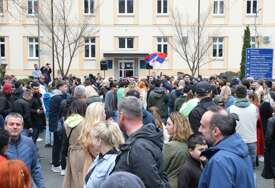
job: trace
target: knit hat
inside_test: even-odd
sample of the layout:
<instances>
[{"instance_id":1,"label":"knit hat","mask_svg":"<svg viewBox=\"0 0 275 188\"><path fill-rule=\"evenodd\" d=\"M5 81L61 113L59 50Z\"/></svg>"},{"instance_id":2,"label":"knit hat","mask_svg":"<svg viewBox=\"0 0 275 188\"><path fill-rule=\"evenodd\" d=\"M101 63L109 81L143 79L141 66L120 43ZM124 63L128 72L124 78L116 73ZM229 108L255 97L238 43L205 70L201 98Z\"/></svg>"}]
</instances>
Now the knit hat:
<instances>
[{"instance_id":1,"label":"knit hat","mask_svg":"<svg viewBox=\"0 0 275 188\"><path fill-rule=\"evenodd\" d=\"M10 82L6 82L3 87L3 93L8 94L10 94L12 91L12 84Z\"/></svg>"},{"instance_id":2,"label":"knit hat","mask_svg":"<svg viewBox=\"0 0 275 188\"><path fill-rule=\"evenodd\" d=\"M200 81L202 82L198 82L196 86L196 93L199 94L206 94L210 92L211 90L211 86L209 82L207 81Z\"/></svg>"},{"instance_id":3,"label":"knit hat","mask_svg":"<svg viewBox=\"0 0 275 188\"><path fill-rule=\"evenodd\" d=\"M135 175L127 172L116 172L114 173L106 179L106 181L102 184L101 188L111 188L109 187L116 188L145 188L145 186L141 179Z\"/></svg>"}]
</instances>

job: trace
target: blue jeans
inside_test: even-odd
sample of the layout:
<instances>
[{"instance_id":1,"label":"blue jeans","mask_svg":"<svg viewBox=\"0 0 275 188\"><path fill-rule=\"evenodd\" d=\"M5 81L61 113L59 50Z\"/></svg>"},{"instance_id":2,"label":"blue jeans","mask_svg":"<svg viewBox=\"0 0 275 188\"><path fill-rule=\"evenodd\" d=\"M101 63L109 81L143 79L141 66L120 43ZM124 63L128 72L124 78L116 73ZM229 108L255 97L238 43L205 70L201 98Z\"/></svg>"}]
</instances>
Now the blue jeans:
<instances>
[{"instance_id":1,"label":"blue jeans","mask_svg":"<svg viewBox=\"0 0 275 188\"><path fill-rule=\"evenodd\" d=\"M254 143L247 143L249 154L251 158L253 168L255 171L256 165L256 146L257 146L256 142Z\"/></svg>"},{"instance_id":2,"label":"blue jeans","mask_svg":"<svg viewBox=\"0 0 275 188\"><path fill-rule=\"evenodd\" d=\"M54 139L53 133L49 131L49 122L47 117L46 119L46 124L45 139L45 144L48 144L53 145L53 137Z\"/></svg>"}]
</instances>

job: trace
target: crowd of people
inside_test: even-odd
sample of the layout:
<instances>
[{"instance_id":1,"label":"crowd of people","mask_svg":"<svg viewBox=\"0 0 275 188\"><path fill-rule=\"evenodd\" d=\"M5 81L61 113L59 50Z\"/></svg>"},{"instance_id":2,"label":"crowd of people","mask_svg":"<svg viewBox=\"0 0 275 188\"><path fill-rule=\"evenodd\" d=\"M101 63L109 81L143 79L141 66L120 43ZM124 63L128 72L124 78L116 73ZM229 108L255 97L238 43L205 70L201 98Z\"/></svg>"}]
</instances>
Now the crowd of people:
<instances>
[{"instance_id":1,"label":"crowd of people","mask_svg":"<svg viewBox=\"0 0 275 188\"><path fill-rule=\"evenodd\" d=\"M196 79L187 74L181 74L176 77L163 75L157 76L149 76L143 79L133 78L124 78L117 80L90 75L82 79L71 76L61 79L50 79L51 70L48 64L40 70L36 65L31 80L24 85L13 76L6 76L3 82L0 97L0 187L13 188L31 187L33 183L38 188L44 188L45 184L39 159L39 152L36 141L44 135L45 147L52 147L51 172L64 176L63 188L117 188L121 187L142 188L230 188L251 188L256 187L256 178L255 169L260 161L264 161L263 177L267 179L275 179L275 133L274 129L275 119L272 115L275 108L275 92L271 81L254 80L250 78L229 80L225 77L213 76L207 79Z\"/></svg>"}]
</instances>

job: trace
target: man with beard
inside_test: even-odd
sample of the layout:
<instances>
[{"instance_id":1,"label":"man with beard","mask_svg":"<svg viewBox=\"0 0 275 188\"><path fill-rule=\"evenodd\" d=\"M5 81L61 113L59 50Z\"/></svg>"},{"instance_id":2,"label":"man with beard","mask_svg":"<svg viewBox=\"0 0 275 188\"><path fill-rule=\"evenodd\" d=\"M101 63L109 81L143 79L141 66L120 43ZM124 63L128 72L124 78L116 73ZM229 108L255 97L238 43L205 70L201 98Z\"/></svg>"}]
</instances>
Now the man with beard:
<instances>
[{"instance_id":1,"label":"man with beard","mask_svg":"<svg viewBox=\"0 0 275 188\"><path fill-rule=\"evenodd\" d=\"M41 99L42 95L40 92L40 87L39 83L35 82L34 81L31 85L31 88L33 93L33 97L31 101L31 115L32 121L34 125L32 137L35 144L40 132L42 130L46 123L45 121L45 117Z\"/></svg>"},{"instance_id":2,"label":"man with beard","mask_svg":"<svg viewBox=\"0 0 275 188\"><path fill-rule=\"evenodd\" d=\"M248 188L255 188L255 184L253 176L253 170L252 165L247 146L246 145L238 133L235 132L236 121L232 114L228 114L228 112L221 108L217 107L210 109L203 114L199 131L205 138L209 145L214 145L201 154L208 158L208 162L203 171L201 175L199 184L199 188L222 188L237 188L241 187Z\"/></svg>"},{"instance_id":3,"label":"man with beard","mask_svg":"<svg viewBox=\"0 0 275 188\"><path fill-rule=\"evenodd\" d=\"M164 175L163 168L162 147L163 145L162 132L152 124L143 125L142 120L142 105L140 101L135 97L130 96L123 99L119 105L118 112L119 110L119 124L121 129L128 137L125 143L119 147L120 153L117 158L115 167L114 171L127 171L132 173L136 175L141 178L147 188L160 188L169 187L166 176Z\"/></svg>"}]
</instances>

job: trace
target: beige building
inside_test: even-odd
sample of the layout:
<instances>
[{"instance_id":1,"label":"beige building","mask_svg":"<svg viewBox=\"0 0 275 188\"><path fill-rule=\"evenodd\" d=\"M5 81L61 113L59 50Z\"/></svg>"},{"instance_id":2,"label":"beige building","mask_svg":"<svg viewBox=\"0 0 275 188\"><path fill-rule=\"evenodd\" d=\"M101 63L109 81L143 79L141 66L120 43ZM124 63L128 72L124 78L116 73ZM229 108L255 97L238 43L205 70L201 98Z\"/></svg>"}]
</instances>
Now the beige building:
<instances>
[{"instance_id":1,"label":"beige building","mask_svg":"<svg viewBox=\"0 0 275 188\"><path fill-rule=\"evenodd\" d=\"M168 58L164 63L153 70L158 73L162 72L173 76L178 72L190 73L188 66L178 51L177 45L178 41L173 22L174 18L180 18L180 25L183 37L191 39L192 31L196 34L198 15L198 0L54 0L54 2L61 1L71 5L66 14L69 15L68 26L75 30L87 23L87 28L80 40L80 44L72 60L70 73L81 76L91 73L95 74L99 72L103 74L100 70L100 61L105 60L109 63L106 75L118 78L126 76L146 76L149 72L145 67L144 59L147 54L158 51L168 53ZM275 44L275 0L201 0L200 13L201 24L204 30L201 36L201 46L208 43L205 55L201 60L200 73L205 76L227 71L238 71L240 63L244 29L248 25L251 31L251 47L274 48ZM42 14L50 18L51 13L49 7L45 5L46 0L21 0L20 4L14 4L14 1L6 0L0 0L0 51L2 62L7 64L7 73L22 77L30 75L34 64L52 63L50 33L46 31L48 26L44 20L40 19ZM65 52L65 68L69 61L68 56ZM61 9L56 6L54 12L55 17ZM56 27L62 30L62 23L55 23ZM56 73L58 69L57 60L55 63ZM196 54L194 50L190 49L192 55ZM191 44L190 48L194 48L195 44Z\"/></svg>"}]
</instances>

